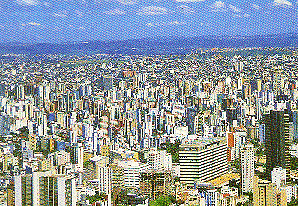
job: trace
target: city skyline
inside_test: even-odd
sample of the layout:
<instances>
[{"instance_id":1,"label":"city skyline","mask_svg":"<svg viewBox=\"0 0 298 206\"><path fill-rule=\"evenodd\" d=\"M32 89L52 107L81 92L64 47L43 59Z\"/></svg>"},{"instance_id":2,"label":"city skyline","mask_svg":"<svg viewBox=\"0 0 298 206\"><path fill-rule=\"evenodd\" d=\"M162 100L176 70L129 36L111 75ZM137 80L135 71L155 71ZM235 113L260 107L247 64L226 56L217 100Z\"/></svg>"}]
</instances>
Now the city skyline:
<instances>
[{"instance_id":1,"label":"city skyline","mask_svg":"<svg viewBox=\"0 0 298 206\"><path fill-rule=\"evenodd\" d=\"M298 206L298 4L298 0L94 0L0 0L0 206L234 206Z\"/></svg>"}]
</instances>

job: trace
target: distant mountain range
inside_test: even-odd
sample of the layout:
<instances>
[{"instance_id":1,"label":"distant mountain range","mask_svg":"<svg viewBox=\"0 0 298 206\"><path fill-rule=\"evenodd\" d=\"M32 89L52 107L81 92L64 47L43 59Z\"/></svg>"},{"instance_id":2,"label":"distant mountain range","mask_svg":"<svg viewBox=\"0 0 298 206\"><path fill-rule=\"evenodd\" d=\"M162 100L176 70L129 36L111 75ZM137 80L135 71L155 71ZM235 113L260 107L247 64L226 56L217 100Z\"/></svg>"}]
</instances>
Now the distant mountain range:
<instances>
[{"instance_id":1,"label":"distant mountain range","mask_svg":"<svg viewBox=\"0 0 298 206\"><path fill-rule=\"evenodd\" d=\"M50 54L59 53L63 54L86 53L118 54L171 54L188 53L198 48L222 48L231 47L235 48L244 47L298 47L298 34L278 34L274 35L241 36L212 36L190 37L158 37L154 38L138 39L114 41L94 41L76 42L54 43L42 43L30 44L14 42L15 43L0 43L0 53L33 54Z\"/></svg>"}]
</instances>

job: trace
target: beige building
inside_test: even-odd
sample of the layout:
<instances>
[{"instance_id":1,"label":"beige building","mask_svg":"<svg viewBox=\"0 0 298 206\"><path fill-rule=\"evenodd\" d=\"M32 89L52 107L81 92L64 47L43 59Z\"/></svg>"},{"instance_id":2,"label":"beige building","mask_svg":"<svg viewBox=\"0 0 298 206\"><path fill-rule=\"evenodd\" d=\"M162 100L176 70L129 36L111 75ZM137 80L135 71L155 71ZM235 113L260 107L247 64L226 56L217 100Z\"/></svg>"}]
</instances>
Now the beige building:
<instances>
[{"instance_id":1,"label":"beige building","mask_svg":"<svg viewBox=\"0 0 298 206\"><path fill-rule=\"evenodd\" d=\"M255 176L254 179L253 198L253 205L256 206L285 206L287 205L287 201L286 190L277 188L276 184L272 183L268 181L262 180Z\"/></svg>"}]
</instances>

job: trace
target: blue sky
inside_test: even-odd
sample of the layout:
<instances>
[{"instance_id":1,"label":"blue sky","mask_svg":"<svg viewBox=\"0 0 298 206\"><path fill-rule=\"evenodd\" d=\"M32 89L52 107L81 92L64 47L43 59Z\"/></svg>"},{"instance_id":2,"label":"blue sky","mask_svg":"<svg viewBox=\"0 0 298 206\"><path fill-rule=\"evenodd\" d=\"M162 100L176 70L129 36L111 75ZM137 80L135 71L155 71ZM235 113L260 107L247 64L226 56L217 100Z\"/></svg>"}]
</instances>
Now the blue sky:
<instances>
[{"instance_id":1,"label":"blue sky","mask_svg":"<svg viewBox=\"0 0 298 206\"><path fill-rule=\"evenodd\" d=\"M298 0L223 0L219 1L211 0L0 0L0 42L12 42L16 41L25 42L57 42L74 41L97 40L114 40L162 36L190 36L213 35L249 35L298 32Z\"/></svg>"}]
</instances>

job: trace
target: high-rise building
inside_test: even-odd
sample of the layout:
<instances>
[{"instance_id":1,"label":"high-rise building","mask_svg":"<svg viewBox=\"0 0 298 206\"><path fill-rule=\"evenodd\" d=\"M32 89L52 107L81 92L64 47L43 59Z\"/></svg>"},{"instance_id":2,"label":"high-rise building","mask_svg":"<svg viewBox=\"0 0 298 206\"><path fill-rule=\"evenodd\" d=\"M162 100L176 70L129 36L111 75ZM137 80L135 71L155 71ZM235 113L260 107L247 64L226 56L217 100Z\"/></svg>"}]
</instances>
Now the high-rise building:
<instances>
[{"instance_id":1,"label":"high-rise building","mask_svg":"<svg viewBox=\"0 0 298 206\"><path fill-rule=\"evenodd\" d=\"M280 189L280 188L285 186L286 184L286 169L284 169L280 167L278 168L274 168L271 173L271 177L272 183L275 183L276 184L278 189Z\"/></svg>"},{"instance_id":2,"label":"high-rise building","mask_svg":"<svg viewBox=\"0 0 298 206\"><path fill-rule=\"evenodd\" d=\"M286 206L287 204L287 198L286 191L284 190L279 190L275 184L268 181L257 179L259 178L255 176L254 180L253 199L253 205L256 206Z\"/></svg>"},{"instance_id":3,"label":"high-rise building","mask_svg":"<svg viewBox=\"0 0 298 206\"><path fill-rule=\"evenodd\" d=\"M180 146L179 156L180 168L180 172L181 176L180 178L181 182L186 183L190 187L194 187L194 181L197 180L204 182L207 182L220 176L228 172L227 155L227 145L218 140L210 139L211 140L198 141L197 143L193 143Z\"/></svg>"},{"instance_id":4,"label":"high-rise building","mask_svg":"<svg viewBox=\"0 0 298 206\"><path fill-rule=\"evenodd\" d=\"M62 176L44 176L39 178L39 186L40 202L40 206L51 205L67 206L76 205L76 194L75 183L75 179Z\"/></svg>"},{"instance_id":5,"label":"high-rise building","mask_svg":"<svg viewBox=\"0 0 298 206\"><path fill-rule=\"evenodd\" d=\"M102 87L102 89L105 90L112 90L113 88L113 76L109 75L104 76L102 78L102 83L101 81Z\"/></svg>"},{"instance_id":6,"label":"high-rise building","mask_svg":"<svg viewBox=\"0 0 298 206\"><path fill-rule=\"evenodd\" d=\"M9 117L3 113L1 113L0 116L0 135L5 135L9 134L10 128L10 124Z\"/></svg>"},{"instance_id":7,"label":"high-rise building","mask_svg":"<svg viewBox=\"0 0 298 206\"><path fill-rule=\"evenodd\" d=\"M293 137L294 139L298 139L298 110L294 110L296 111L293 111L292 115L293 119Z\"/></svg>"},{"instance_id":8,"label":"high-rise building","mask_svg":"<svg viewBox=\"0 0 298 206\"><path fill-rule=\"evenodd\" d=\"M169 195L172 184L172 180L170 172L166 171L148 171L140 173L140 188L141 194L147 196L151 199L155 199L160 196L163 195Z\"/></svg>"},{"instance_id":9,"label":"high-rise building","mask_svg":"<svg viewBox=\"0 0 298 206\"><path fill-rule=\"evenodd\" d=\"M148 163L152 170L168 170L166 171L172 170L172 158L171 154L167 153L165 150L159 151L156 150L156 149L152 149L147 153L148 157Z\"/></svg>"},{"instance_id":10,"label":"high-rise building","mask_svg":"<svg viewBox=\"0 0 298 206\"><path fill-rule=\"evenodd\" d=\"M112 171L110 167L108 167L96 165L96 171L98 180L99 192L103 192L104 193L109 194L111 189L111 177Z\"/></svg>"},{"instance_id":11,"label":"high-rise building","mask_svg":"<svg viewBox=\"0 0 298 206\"><path fill-rule=\"evenodd\" d=\"M111 181L112 189L117 188L123 188L124 184L124 168L119 166L116 164L111 164L110 166L112 170L112 174Z\"/></svg>"},{"instance_id":12,"label":"high-rise building","mask_svg":"<svg viewBox=\"0 0 298 206\"><path fill-rule=\"evenodd\" d=\"M9 186L8 199L8 205L23 206L44 206L48 205L57 206L67 206L76 205L76 196L75 179L71 177L58 175L54 176L51 175L47 172L34 172L36 173L25 175L19 175L14 177Z\"/></svg>"},{"instance_id":13,"label":"high-rise building","mask_svg":"<svg viewBox=\"0 0 298 206\"><path fill-rule=\"evenodd\" d=\"M245 192L250 192L253 188L254 169L254 149L253 145L249 144L250 145L245 145L241 150L241 175L242 191Z\"/></svg>"},{"instance_id":14,"label":"high-rise building","mask_svg":"<svg viewBox=\"0 0 298 206\"><path fill-rule=\"evenodd\" d=\"M70 155L70 160L72 164L76 164L81 171L83 168L84 149L82 145L82 143L76 143L78 144L74 144L71 148Z\"/></svg>"},{"instance_id":15,"label":"high-rise building","mask_svg":"<svg viewBox=\"0 0 298 206\"><path fill-rule=\"evenodd\" d=\"M124 168L124 176L123 174L124 182L124 186L127 188L139 188L140 184L140 173L144 171L148 170L148 165L137 162L130 160L132 161L123 161L119 162L119 166L123 168Z\"/></svg>"},{"instance_id":16,"label":"high-rise building","mask_svg":"<svg viewBox=\"0 0 298 206\"><path fill-rule=\"evenodd\" d=\"M281 111L271 110L270 113L264 114L265 130L265 143L266 165L266 173L268 178L271 178L271 171L276 167L281 167L289 170L289 155L290 157L289 150L289 114L285 111Z\"/></svg>"}]
</instances>

